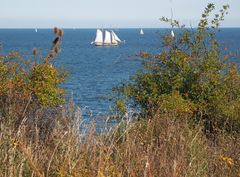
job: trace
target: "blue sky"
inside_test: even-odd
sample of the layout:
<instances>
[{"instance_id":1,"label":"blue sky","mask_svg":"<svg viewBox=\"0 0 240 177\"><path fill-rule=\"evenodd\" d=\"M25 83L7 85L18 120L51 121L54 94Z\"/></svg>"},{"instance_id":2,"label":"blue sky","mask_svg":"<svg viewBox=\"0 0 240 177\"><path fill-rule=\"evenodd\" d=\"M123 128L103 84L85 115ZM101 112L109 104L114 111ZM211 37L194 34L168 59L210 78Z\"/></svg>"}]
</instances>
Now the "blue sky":
<instances>
[{"instance_id":1,"label":"blue sky","mask_svg":"<svg viewBox=\"0 0 240 177\"><path fill-rule=\"evenodd\" d=\"M216 9L218 9L224 4L228 3L230 7L229 15L225 19L222 25L224 27L240 27L240 0L211 0L213 1L205 0L0 0L0 28L47 28L55 26L66 28L70 28L74 27L79 28L94 28L99 27L116 28L137 27L135 28L144 27L154 28L169 27L158 20L161 16L171 17L171 7L173 10L174 18L181 21L187 25L192 24L192 27L196 25L201 13L208 3L211 2L216 4Z\"/></svg>"}]
</instances>

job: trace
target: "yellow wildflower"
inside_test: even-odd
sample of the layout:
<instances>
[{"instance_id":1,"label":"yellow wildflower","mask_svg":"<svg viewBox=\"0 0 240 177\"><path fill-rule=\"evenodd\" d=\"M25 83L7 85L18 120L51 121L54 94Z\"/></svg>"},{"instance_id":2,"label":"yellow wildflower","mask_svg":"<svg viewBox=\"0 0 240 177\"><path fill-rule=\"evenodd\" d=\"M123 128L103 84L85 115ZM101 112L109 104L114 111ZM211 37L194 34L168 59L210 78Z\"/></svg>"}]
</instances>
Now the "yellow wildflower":
<instances>
[{"instance_id":1,"label":"yellow wildflower","mask_svg":"<svg viewBox=\"0 0 240 177\"><path fill-rule=\"evenodd\" d=\"M220 160L224 161L228 166L232 167L234 164L234 162L232 158L225 156L221 155L220 158Z\"/></svg>"}]
</instances>

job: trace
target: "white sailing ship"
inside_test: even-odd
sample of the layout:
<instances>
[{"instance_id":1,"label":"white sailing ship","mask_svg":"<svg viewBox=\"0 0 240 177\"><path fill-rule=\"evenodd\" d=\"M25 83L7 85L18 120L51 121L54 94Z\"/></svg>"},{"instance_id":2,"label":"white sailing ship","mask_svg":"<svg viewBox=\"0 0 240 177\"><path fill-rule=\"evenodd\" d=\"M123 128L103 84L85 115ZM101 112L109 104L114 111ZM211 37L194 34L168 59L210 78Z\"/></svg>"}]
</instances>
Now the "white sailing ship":
<instances>
[{"instance_id":1,"label":"white sailing ship","mask_svg":"<svg viewBox=\"0 0 240 177\"><path fill-rule=\"evenodd\" d=\"M97 46L115 46L122 42L121 41L114 31L111 31L105 30L104 36L103 34L103 30L97 29L96 33L96 37L94 42L93 43Z\"/></svg>"},{"instance_id":2,"label":"white sailing ship","mask_svg":"<svg viewBox=\"0 0 240 177\"><path fill-rule=\"evenodd\" d=\"M141 35L144 35L143 29L141 29L140 32Z\"/></svg>"},{"instance_id":3,"label":"white sailing ship","mask_svg":"<svg viewBox=\"0 0 240 177\"><path fill-rule=\"evenodd\" d=\"M174 39L175 35L174 32L175 31L171 30L171 35Z\"/></svg>"}]
</instances>

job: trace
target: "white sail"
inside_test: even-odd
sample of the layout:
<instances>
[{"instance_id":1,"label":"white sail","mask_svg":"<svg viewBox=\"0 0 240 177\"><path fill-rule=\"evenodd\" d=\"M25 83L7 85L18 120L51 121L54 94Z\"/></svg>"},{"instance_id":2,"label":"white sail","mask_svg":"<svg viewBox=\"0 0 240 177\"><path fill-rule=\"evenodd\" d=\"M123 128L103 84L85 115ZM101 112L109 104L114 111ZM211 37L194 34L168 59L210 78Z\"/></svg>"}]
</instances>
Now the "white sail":
<instances>
[{"instance_id":1,"label":"white sail","mask_svg":"<svg viewBox=\"0 0 240 177\"><path fill-rule=\"evenodd\" d=\"M37 32L37 28L35 28L35 32Z\"/></svg>"},{"instance_id":2,"label":"white sail","mask_svg":"<svg viewBox=\"0 0 240 177\"><path fill-rule=\"evenodd\" d=\"M96 32L95 45L103 45L103 34L101 30L99 29L98 28Z\"/></svg>"},{"instance_id":3,"label":"white sail","mask_svg":"<svg viewBox=\"0 0 240 177\"><path fill-rule=\"evenodd\" d=\"M105 36L104 43L106 45L111 45L111 33L110 32L106 30L105 32Z\"/></svg>"},{"instance_id":4,"label":"white sail","mask_svg":"<svg viewBox=\"0 0 240 177\"><path fill-rule=\"evenodd\" d=\"M121 41L118 36L113 32L115 31L111 31L112 35L115 39L117 42L121 42Z\"/></svg>"},{"instance_id":5,"label":"white sail","mask_svg":"<svg viewBox=\"0 0 240 177\"><path fill-rule=\"evenodd\" d=\"M171 31L171 36L174 37L175 35L172 29Z\"/></svg>"},{"instance_id":6,"label":"white sail","mask_svg":"<svg viewBox=\"0 0 240 177\"><path fill-rule=\"evenodd\" d=\"M142 29L140 31L141 36L142 35L144 34L144 33Z\"/></svg>"},{"instance_id":7,"label":"white sail","mask_svg":"<svg viewBox=\"0 0 240 177\"><path fill-rule=\"evenodd\" d=\"M111 41L112 45L118 45L118 42L115 37L113 31L111 33Z\"/></svg>"}]
</instances>

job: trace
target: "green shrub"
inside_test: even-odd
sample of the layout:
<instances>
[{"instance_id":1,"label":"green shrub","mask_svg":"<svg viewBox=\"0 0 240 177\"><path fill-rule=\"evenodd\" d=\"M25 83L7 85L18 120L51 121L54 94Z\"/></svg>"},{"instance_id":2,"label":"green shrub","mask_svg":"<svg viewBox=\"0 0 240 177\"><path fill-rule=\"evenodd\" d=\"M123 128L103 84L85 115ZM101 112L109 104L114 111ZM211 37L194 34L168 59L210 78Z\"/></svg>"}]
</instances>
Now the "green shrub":
<instances>
[{"instance_id":1,"label":"green shrub","mask_svg":"<svg viewBox=\"0 0 240 177\"><path fill-rule=\"evenodd\" d=\"M52 45L51 49L46 57L41 57L37 55L37 50L35 47L33 50L33 55L31 59L27 59L22 57L18 52L12 52L6 55L0 55L0 118L1 116L5 119L10 117L21 120L27 113L32 112L29 110L36 110L39 108L49 108L58 106L64 103L64 90L60 88L60 84L65 80L66 76L66 72L63 70L54 66L55 60L60 48L63 31L59 29L55 28L55 33L56 35Z\"/></svg>"},{"instance_id":2,"label":"green shrub","mask_svg":"<svg viewBox=\"0 0 240 177\"><path fill-rule=\"evenodd\" d=\"M229 6L225 5L213 19L208 19L215 7L214 4L209 4L204 11L201 19L196 29L188 29L180 25L178 21L174 21L163 17L160 19L166 22L170 22L173 27L177 27L179 31L176 37L166 34L162 37L162 45L160 54L153 54L142 52L139 54L141 58L144 58L144 70L139 72L132 77L130 81L118 86L115 90L126 103L134 103L130 106L141 108L141 112L146 118L150 118L157 113L165 113L174 112L178 114L186 113L191 115L192 120L198 122L204 120L207 129L212 131L215 126L222 128L224 126L230 128L232 127L231 123L234 119L235 123L239 121L240 91L240 76L236 65L232 64L228 55L224 56L221 52L219 43L216 38L216 34L220 23L224 18Z\"/></svg>"}]
</instances>

